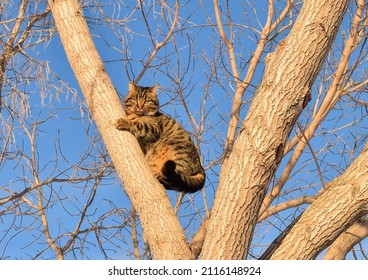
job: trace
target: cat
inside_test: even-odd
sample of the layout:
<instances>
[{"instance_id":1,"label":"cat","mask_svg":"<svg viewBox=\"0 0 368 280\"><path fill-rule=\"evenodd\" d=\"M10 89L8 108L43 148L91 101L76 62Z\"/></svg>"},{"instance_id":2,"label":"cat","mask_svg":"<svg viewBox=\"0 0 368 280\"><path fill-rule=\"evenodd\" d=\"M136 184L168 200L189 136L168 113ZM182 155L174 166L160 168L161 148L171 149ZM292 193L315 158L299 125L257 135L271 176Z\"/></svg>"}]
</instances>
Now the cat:
<instances>
[{"instance_id":1,"label":"cat","mask_svg":"<svg viewBox=\"0 0 368 280\"><path fill-rule=\"evenodd\" d=\"M198 152L188 132L175 120L159 111L159 101L157 97L157 91L158 85L149 87L143 87L130 82L129 85L129 90L124 102L127 118L121 118L116 121L115 126L118 130L131 132L137 139L151 171L162 185L168 190L173 190L186 193L193 193L198 191L203 188L205 181L205 173L200 160Z\"/></svg>"}]
</instances>

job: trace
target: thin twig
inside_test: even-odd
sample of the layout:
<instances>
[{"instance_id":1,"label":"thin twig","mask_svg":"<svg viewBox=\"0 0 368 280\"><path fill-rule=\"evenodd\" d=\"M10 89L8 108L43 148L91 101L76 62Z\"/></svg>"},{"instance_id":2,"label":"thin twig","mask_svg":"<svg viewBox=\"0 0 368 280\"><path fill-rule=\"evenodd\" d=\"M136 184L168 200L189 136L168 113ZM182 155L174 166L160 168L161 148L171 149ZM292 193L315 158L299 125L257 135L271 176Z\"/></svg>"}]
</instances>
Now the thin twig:
<instances>
[{"instance_id":1,"label":"thin twig","mask_svg":"<svg viewBox=\"0 0 368 280\"><path fill-rule=\"evenodd\" d=\"M134 250L134 255L136 260L138 260L140 259L140 255L139 251L137 235L137 230L136 215L136 211L134 205L132 205L131 212L131 221L132 235L132 239Z\"/></svg>"},{"instance_id":2,"label":"thin twig","mask_svg":"<svg viewBox=\"0 0 368 280\"><path fill-rule=\"evenodd\" d=\"M172 23L171 27L168 33L162 42L158 43L155 44L155 47L149 58L145 64L141 72L135 80L134 82L135 84L139 83L139 82L144 75L145 73L148 69L151 63L157 54L160 49L167 44L168 41L172 35L174 31L176 25L178 21L179 9L179 0L176 0L176 8L173 22Z\"/></svg>"}]
</instances>

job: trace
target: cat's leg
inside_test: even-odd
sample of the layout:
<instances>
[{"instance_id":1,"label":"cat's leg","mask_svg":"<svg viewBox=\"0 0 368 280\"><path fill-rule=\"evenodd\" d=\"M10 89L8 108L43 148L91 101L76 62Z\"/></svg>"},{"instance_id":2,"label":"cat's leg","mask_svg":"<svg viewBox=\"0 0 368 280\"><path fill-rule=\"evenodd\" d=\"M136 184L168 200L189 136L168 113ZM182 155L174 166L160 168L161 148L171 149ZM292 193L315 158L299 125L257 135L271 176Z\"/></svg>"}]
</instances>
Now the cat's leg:
<instances>
[{"instance_id":1,"label":"cat's leg","mask_svg":"<svg viewBox=\"0 0 368 280\"><path fill-rule=\"evenodd\" d=\"M159 137L161 133L160 128L158 124L154 119L147 117L142 117L142 118L130 120L131 119L122 118L118 119L115 123L116 129L123 131L128 131L132 133L137 139L143 139L143 142L147 141L148 142L156 142Z\"/></svg>"},{"instance_id":2,"label":"cat's leg","mask_svg":"<svg viewBox=\"0 0 368 280\"><path fill-rule=\"evenodd\" d=\"M117 120L116 120L115 124L115 128L122 131L130 131L130 121L127 119L121 118Z\"/></svg>"}]
</instances>

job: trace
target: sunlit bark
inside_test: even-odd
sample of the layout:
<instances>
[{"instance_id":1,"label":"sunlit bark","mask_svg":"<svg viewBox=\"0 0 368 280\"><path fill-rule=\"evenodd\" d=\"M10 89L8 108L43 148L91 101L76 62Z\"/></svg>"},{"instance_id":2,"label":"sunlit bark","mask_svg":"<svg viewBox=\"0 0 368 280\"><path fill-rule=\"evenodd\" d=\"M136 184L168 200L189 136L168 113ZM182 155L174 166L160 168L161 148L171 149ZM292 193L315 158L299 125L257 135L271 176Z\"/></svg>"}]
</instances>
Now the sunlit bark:
<instances>
[{"instance_id":1,"label":"sunlit bark","mask_svg":"<svg viewBox=\"0 0 368 280\"><path fill-rule=\"evenodd\" d=\"M124 183L126 191L139 215L142 226L150 247L156 259L189 259L193 257L186 238L163 187L150 172L138 144L133 135L116 130L114 124L115 120L125 115L119 99L96 50L83 15L79 0L56 0L49 2L66 54L85 97L88 107L92 114L118 172Z\"/></svg>"},{"instance_id":2,"label":"sunlit bark","mask_svg":"<svg viewBox=\"0 0 368 280\"><path fill-rule=\"evenodd\" d=\"M280 43L275 52L267 56L264 78L254 98L226 165L221 172L220 180L212 210L206 238L201 255L203 259L242 259L247 255L261 204L266 193L268 185L278 166L283 155L285 145L290 133L303 109L310 99L310 89L331 46L350 1L333 1L319 0L317 1L306 1L288 37Z\"/></svg>"},{"instance_id":3,"label":"sunlit bark","mask_svg":"<svg viewBox=\"0 0 368 280\"><path fill-rule=\"evenodd\" d=\"M272 255L271 259L314 259L342 233L352 224L368 212L368 143L364 150L349 168L341 176L330 182L329 187L302 215Z\"/></svg>"}]
</instances>

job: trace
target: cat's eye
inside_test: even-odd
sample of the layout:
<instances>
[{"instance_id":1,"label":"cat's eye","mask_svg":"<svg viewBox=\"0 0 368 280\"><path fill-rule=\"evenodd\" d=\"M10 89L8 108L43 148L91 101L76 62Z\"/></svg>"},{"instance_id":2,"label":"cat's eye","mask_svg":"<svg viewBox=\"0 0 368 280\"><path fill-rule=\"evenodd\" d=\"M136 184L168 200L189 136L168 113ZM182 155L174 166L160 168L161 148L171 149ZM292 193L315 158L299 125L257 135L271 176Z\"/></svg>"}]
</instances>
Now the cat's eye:
<instances>
[{"instance_id":1,"label":"cat's eye","mask_svg":"<svg viewBox=\"0 0 368 280\"><path fill-rule=\"evenodd\" d=\"M137 101L133 98L129 98L125 100L125 103L128 104L132 104L136 102Z\"/></svg>"},{"instance_id":2,"label":"cat's eye","mask_svg":"<svg viewBox=\"0 0 368 280\"><path fill-rule=\"evenodd\" d=\"M147 97L146 100L147 103L156 104L156 99L155 98Z\"/></svg>"}]
</instances>

